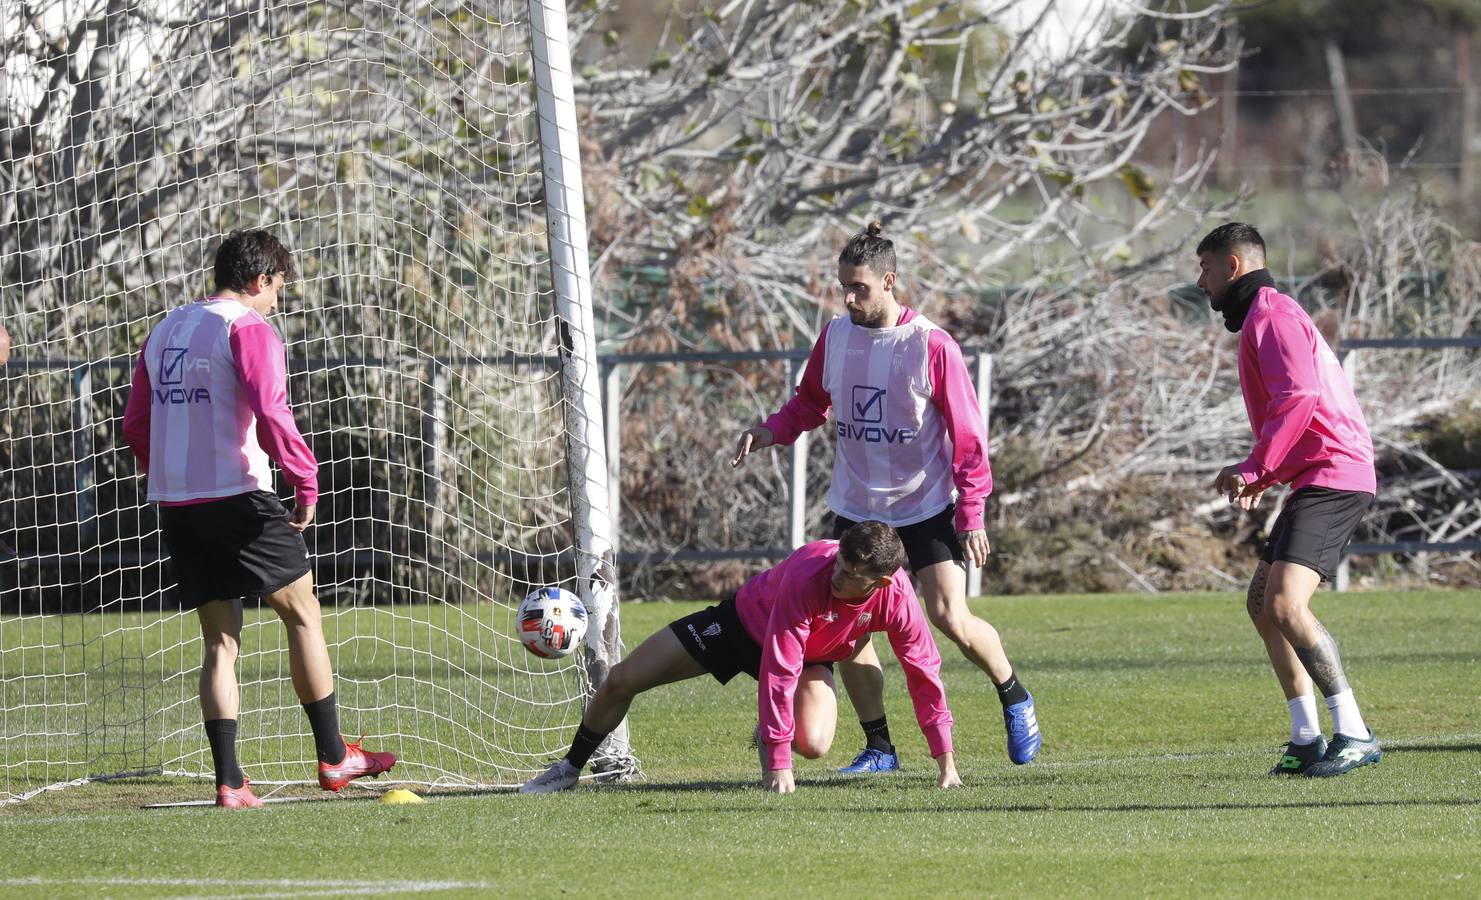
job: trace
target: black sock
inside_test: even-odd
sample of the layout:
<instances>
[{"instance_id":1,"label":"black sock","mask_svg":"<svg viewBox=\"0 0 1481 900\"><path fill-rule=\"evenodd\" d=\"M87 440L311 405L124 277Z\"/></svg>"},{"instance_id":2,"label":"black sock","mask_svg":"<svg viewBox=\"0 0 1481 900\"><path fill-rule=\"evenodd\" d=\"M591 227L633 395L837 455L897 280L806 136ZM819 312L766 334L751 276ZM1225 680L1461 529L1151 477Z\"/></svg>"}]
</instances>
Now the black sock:
<instances>
[{"instance_id":1,"label":"black sock","mask_svg":"<svg viewBox=\"0 0 1481 900\"><path fill-rule=\"evenodd\" d=\"M891 741L885 715L875 720L860 723L866 739L866 749L872 749L891 754L895 754L895 748Z\"/></svg>"},{"instance_id":2,"label":"black sock","mask_svg":"<svg viewBox=\"0 0 1481 900\"><path fill-rule=\"evenodd\" d=\"M570 749L565 758L579 771L585 766L598 747L607 736L607 733L597 733L588 729L583 723L578 728Z\"/></svg>"},{"instance_id":3,"label":"black sock","mask_svg":"<svg viewBox=\"0 0 1481 900\"><path fill-rule=\"evenodd\" d=\"M234 719L217 719L203 722L210 746L214 764L216 785L240 789L244 783L244 775L238 764L235 750L238 722Z\"/></svg>"},{"instance_id":4,"label":"black sock","mask_svg":"<svg viewBox=\"0 0 1481 900\"><path fill-rule=\"evenodd\" d=\"M996 685L1001 704L1005 708L1014 704L1023 702L1029 699L1028 692L1017 678L1016 673L1012 673L1005 682Z\"/></svg>"},{"instance_id":5,"label":"black sock","mask_svg":"<svg viewBox=\"0 0 1481 900\"><path fill-rule=\"evenodd\" d=\"M311 703L302 704L309 719L316 745L316 750L319 761L335 766L344 760L346 749L339 728L337 716L336 696L333 692L326 697Z\"/></svg>"}]
</instances>

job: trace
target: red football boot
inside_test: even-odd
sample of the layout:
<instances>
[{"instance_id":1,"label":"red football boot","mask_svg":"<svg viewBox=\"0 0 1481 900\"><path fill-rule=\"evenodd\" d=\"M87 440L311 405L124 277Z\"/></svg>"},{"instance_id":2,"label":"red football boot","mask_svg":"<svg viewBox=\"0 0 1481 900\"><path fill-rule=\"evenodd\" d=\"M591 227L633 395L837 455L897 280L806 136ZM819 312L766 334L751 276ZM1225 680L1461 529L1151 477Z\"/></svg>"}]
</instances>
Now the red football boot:
<instances>
[{"instance_id":1,"label":"red football boot","mask_svg":"<svg viewBox=\"0 0 1481 900\"><path fill-rule=\"evenodd\" d=\"M359 741L353 742L345 741L346 752L342 762L333 765L320 761L318 778L321 789L338 792L354 779L367 776L377 776L390 770L396 761L395 755L389 752L368 752L361 749Z\"/></svg>"},{"instance_id":2,"label":"red football boot","mask_svg":"<svg viewBox=\"0 0 1481 900\"><path fill-rule=\"evenodd\" d=\"M244 777L242 787L234 788L224 785L217 785L215 806L225 808L254 808L264 806L264 802L255 795L250 788L250 781Z\"/></svg>"}]
</instances>

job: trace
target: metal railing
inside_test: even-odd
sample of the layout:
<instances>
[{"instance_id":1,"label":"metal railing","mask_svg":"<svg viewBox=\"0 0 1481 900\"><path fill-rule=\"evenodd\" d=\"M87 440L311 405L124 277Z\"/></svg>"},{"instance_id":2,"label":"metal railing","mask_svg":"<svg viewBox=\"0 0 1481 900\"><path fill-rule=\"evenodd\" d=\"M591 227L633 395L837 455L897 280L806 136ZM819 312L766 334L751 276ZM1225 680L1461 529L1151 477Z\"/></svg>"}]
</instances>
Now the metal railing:
<instances>
[{"instance_id":1,"label":"metal railing","mask_svg":"<svg viewBox=\"0 0 1481 900\"><path fill-rule=\"evenodd\" d=\"M1373 555L1392 553L1410 555L1433 552L1446 553L1473 552L1481 551L1481 540L1457 540L1453 541L1432 541L1362 542L1348 544L1333 580L1333 588L1338 591L1347 591L1350 585L1350 557L1357 555ZM1380 349L1414 349L1481 348L1481 335L1449 338L1389 338L1345 339L1339 345L1338 356L1351 384L1356 385L1356 354L1352 351Z\"/></svg>"},{"instance_id":2,"label":"metal railing","mask_svg":"<svg viewBox=\"0 0 1481 900\"><path fill-rule=\"evenodd\" d=\"M625 372L647 365L786 361L794 385L799 382L811 349L767 351L675 353L618 353L597 355L602 380L611 519L618 564L782 559L806 541L807 432L802 434L789 450L789 546L634 551L621 549L621 392ZM84 554L100 563L137 566L162 560L156 555L105 551L96 546L98 513L92 441L93 372L103 368L125 373L132 371L133 359L117 358L102 360L44 358L11 360L11 369L69 373L74 407L72 469L82 550L29 560L44 566L62 566ZM442 508L441 492L446 481L442 472L450 369L469 366L540 367L552 369L560 364L558 355L507 354L493 357L462 356L415 359L354 357L338 358L320 357L289 359L289 374L295 376L341 368L406 368L417 365L424 370L420 435L429 449L422 474L423 498L433 515ZM975 360L976 393L985 422L988 416L993 358L988 352L964 348L964 357ZM969 566L969 596L981 592L981 571ZM372 564L385 562L375 553ZM776 397L777 407L787 398Z\"/></svg>"}]
</instances>

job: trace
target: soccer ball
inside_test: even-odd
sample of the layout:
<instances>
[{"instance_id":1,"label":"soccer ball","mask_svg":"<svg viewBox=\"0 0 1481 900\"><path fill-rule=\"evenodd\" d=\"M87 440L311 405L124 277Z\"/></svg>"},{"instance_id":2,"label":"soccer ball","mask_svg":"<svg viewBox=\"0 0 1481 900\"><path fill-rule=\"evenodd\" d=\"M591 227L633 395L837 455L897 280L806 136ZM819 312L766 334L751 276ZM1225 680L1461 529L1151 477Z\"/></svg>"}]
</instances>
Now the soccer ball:
<instances>
[{"instance_id":1,"label":"soccer ball","mask_svg":"<svg viewBox=\"0 0 1481 900\"><path fill-rule=\"evenodd\" d=\"M518 610L518 626L520 640L527 649L536 656L547 659L566 657L579 645L585 634L587 626L587 612L581 600L574 594L560 587L542 587L531 592L522 601Z\"/></svg>"}]
</instances>

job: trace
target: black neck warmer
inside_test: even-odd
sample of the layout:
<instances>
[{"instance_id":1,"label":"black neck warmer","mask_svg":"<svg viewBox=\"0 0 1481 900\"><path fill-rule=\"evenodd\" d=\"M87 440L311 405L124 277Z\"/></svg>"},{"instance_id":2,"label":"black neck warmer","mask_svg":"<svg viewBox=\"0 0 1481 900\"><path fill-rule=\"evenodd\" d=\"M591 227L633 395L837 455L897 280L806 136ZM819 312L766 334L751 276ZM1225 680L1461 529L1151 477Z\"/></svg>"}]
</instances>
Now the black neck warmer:
<instances>
[{"instance_id":1,"label":"black neck warmer","mask_svg":"<svg viewBox=\"0 0 1481 900\"><path fill-rule=\"evenodd\" d=\"M1222 303L1218 310L1223 316L1226 329L1232 333L1239 333L1250 307L1261 288L1275 286L1276 282L1266 267L1248 272L1231 283L1227 286Z\"/></svg>"}]
</instances>

